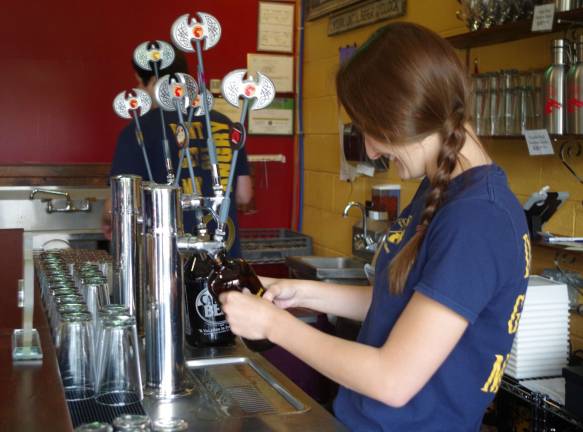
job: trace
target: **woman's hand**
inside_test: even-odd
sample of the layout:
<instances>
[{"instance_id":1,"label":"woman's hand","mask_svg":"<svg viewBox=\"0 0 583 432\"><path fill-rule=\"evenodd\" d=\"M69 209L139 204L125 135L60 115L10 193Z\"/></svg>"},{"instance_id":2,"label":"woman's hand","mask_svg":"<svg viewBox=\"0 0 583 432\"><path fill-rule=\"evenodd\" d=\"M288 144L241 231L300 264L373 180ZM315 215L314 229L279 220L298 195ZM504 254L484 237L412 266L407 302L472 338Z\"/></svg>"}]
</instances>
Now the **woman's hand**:
<instances>
[{"instance_id":1,"label":"woman's hand","mask_svg":"<svg viewBox=\"0 0 583 432\"><path fill-rule=\"evenodd\" d=\"M301 299L299 287L302 281L291 279L279 279L264 277L259 277L262 284L266 291L266 292L263 296L264 299L271 301L280 308L284 309L301 306Z\"/></svg>"},{"instance_id":2,"label":"woman's hand","mask_svg":"<svg viewBox=\"0 0 583 432\"><path fill-rule=\"evenodd\" d=\"M279 316L287 313L277 307L269 300L252 295L246 288L243 293L232 291L226 292L220 295L221 308L224 313L233 333L237 335L251 340L264 339L269 339L270 331Z\"/></svg>"}]
</instances>

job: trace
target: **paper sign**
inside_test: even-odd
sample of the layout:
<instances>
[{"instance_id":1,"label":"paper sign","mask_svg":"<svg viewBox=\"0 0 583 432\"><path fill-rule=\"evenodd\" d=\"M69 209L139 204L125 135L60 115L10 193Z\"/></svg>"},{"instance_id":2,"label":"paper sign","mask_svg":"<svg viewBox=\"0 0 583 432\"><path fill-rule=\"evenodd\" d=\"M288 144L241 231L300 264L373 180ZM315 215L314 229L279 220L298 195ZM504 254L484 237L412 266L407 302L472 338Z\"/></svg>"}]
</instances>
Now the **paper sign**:
<instances>
[{"instance_id":1,"label":"paper sign","mask_svg":"<svg viewBox=\"0 0 583 432\"><path fill-rule=\"evenodd\" d=\"M293 84L294 63L293 56L271 55L247 53L247 65L248 73L254 74L258 71L266 75L274 83L277 93L290 93L294 91Z\"/></svg>"},{"instance_id":2,"label":"paper sign","mask_svg":"<svg viewBox=\"0 0 583 432\"><path fill-rule=\"evenodd\" d=\"M530 156L543 155L550 155L554 154L554 150L547 129L537 129L535 130L524 130L524 136L527 142L528 149Z\"/></svg>"},{"instance_id":3,"label":"paper sign","mask_svg":"<svg viewBox=\"0 0 583 432\"><path fill-rule=\"evenodd\" d=\"M555 3L549 3L535 6L534 11L531 30L533 32L541 32L552 31L554 22L555 7Z\"/></svg>"},{"instance_id":4,"label":"paper sign","mask_svg":"<svg viewBox=\"0 0 583 432\"><path fill-rule=\"evenodd\" d=\"M268 51L293 53L294 19L294 4L263 2L262 0L259 4L259 9L257 47L258 51Z\"/></svg>"},{"instance_id":5,"label":"paper sign","mask_svg":"<svg viewBox=\"0 0 583 432\"><path fill-rule=\"evenodd\" d=\"M359 163L356 168L357 173L372 177L374 176L375 170L373 166L369 164L361 163Z\"/></svg>"}]
</instances>

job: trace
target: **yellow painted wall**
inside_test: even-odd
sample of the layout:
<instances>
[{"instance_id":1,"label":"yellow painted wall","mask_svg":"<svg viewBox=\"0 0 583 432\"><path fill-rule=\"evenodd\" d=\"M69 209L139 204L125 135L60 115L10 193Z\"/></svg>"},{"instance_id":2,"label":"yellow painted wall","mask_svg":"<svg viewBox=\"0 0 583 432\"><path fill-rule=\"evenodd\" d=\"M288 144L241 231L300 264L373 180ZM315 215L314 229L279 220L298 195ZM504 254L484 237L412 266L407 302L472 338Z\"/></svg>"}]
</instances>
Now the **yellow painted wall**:
<instances>
[{"instance_id":1,"label":"yellow painted wall","mask_svg":"<svg viewBox=\"0 0 583 432\"><path fill-rule=\"evenodd\" d=\"M350 184L339 180L338 109L334 86L334 76L339 63L339 48L356 43L360 45L377 28L387 22L375 24L331 37L327 36L328 17L305 23L305 46L304 73L305 191L303 215L303 232L313 237L315 255L351 255L351 227L358 219L358 213L354 209L349 218L342 218L342 210L348 201L363 201L371 199L371 187L375 184L400 182L402 207L408 204L418 185L417 181L400 181L394 169L371 178L360 177ZM565 235L583 235L583 187L562 165L557 155L529 157L525 141L519 140L489 140L485 139L483 143L495 161L506 170L512 189L522 202L533 192L545 185L551 185L551 190L569 191L572 197L557 213L546 227L550 231ZM522 70L544 68L550 61L550 43L552 34L534 38L470 50L470 59L478 58L480 73L512 68ZM425 25L445 37L465 32L465 26L454 17L459 4L456 0L408 0L408 14L401 19ZM541 270L552 265L553 253L535 251L535 269ZM583 317L574 317L574 343L583 348ZM460 51L460 56L465 59L465 52ZM583 164L579 165L583 174ZM583 262L583 255L578 259Z\"/></svg>"}]
</instances>

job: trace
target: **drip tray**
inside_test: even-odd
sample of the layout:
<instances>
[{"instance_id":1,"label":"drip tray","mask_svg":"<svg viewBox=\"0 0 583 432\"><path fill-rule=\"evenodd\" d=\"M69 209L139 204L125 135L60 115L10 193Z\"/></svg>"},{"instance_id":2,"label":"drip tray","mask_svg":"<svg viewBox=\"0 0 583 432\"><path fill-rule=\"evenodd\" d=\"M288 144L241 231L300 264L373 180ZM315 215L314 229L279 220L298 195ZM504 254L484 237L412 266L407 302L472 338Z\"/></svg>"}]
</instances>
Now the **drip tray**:
<instances>
[{"instance_id":1,"label":"drip tray","mask_svg":"<svg viewBox=\"0 0 583 432\"><path fill-rule=\"evenodd\" d=\"M146 413L153 419L164 417L177 417L189 422L189 431L206 432L254 431L253 432L304 430L304 415L294 415L308 412L312 409L297 398L259 364L246 356L235 356L231 357L218 357L189 360L185 363L194 388L189 395L169 400L160 400L150 396L145 396L143 403Z\"/></svg>"},{"instance_id":2,"label":"drip tray","mask_svg":"<svg viewBox=\"0 0 583 432\"><path fill-rule=\"evenodd\" d=\"M271 414L288 414L306 411L307 407L277 382L270 374L247 357L230 357L226 358L216 358L191 360L186 363L193 376L218 404L223 414L230 417L241 417Z\"/></svg>"}]
</instances>

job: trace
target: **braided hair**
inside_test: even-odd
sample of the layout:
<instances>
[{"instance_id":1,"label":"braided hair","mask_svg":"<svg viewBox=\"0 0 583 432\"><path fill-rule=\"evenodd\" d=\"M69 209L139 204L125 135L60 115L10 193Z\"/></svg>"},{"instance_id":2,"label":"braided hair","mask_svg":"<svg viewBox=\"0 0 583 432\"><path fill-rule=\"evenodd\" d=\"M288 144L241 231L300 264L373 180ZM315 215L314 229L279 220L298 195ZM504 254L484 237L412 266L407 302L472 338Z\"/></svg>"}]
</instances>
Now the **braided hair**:
<instances>
[{"instance_id":1,"label":"braided hair","mask_svg":"<svg viewBox=\"0 0 583 432\"><path fill-rule=\"evenodd\" d=\"M365 133L376 139L390 142L393 147L419 141L433 134L438 134L441 142L436 162L437 168L429 178L430 187L417 231L391 262L389 273L390 292L397 294L403 292L409 273L414 263L428 227L445 200L452 175L460 160L460 153L466 139L465 125L468 120L470 94L467 74L452 46L434 32L415 24L402 22L390 24L380 29L358 50L352 58L341 66L336 77L337 92L340 102L357 126Z\"/></svg>"}]
</instances>

